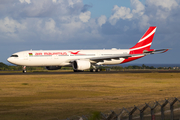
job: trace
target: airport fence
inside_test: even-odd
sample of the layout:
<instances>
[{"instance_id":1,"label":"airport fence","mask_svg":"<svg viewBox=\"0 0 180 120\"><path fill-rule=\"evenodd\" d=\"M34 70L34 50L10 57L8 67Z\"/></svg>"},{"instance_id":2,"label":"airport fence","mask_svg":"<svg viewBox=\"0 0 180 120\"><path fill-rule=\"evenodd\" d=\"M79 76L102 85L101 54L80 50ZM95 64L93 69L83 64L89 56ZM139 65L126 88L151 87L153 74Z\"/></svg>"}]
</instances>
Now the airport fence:
<instances>
[{"instance_id":1,"label":"airport fence","mask_svg":"<svg viewBox=\"0 0 180 120\"><path fill-rule=\"evenodd\" d=\"M170 98L168 99L157 101L151 102L140 105L135 105L132 107L128 108L124 108L113 110L106 112L102 112L91 115L87 115L72 117L65 120L180 120L180 98Z\"/></svg>"}]
</instances>

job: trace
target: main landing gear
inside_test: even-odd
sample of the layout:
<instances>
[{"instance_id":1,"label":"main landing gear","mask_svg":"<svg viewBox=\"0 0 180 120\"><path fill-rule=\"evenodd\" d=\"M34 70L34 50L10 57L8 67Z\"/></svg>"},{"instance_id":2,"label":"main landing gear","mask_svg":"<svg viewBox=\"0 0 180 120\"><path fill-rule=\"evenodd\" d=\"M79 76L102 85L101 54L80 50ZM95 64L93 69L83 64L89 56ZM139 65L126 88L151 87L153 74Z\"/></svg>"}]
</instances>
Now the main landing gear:
<instances>
[{"instance_id":1,"label":"main landing gear","mask_svg":"<svg viewBox=\"0 0 180 120\"><path fill-rule=\"evenodd\" d=\"M23 74L24 73L28 72L26 70L26 66L22 66L23 70Z\"/></svg>"},{"instance_id":2,"label":"main landing gear","mask_svg":"<svg viewBox=\"0 0 180 120\"><path fill-rule=\"evenodd\" d=\"M91 67L90 72L100 72L100 69L98 68L96 67L98 66L92 65L92 69Z\"/></svg>"},{"instance_id":3,"label":"main landing gear","mask_svg":"<svg viewBox=\"0 0 180 120\"><path fill-rule=\"evenodd\" d=\"M100 69L98 68L94 68L89 70L91 71L89 72L100 72Z\"/></svg>"}]
</instances>

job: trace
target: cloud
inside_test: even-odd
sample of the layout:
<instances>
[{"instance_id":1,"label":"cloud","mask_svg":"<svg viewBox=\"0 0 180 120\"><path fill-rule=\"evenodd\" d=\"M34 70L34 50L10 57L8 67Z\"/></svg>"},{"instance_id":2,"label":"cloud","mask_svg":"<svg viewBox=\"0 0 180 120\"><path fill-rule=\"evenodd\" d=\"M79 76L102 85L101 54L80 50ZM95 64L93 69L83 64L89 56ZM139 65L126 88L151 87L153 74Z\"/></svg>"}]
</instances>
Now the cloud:
<instances>
[{"instance_id":1,"label":"cloud","mask_svg":"<svg viewBox=\"0 0 180 120\"><path fill-rule=\"evenodd\" d=\"M148 0L147 3L148 5L152 6L161 7L162 8L170 11L173 7L174 8L178 7L178 4L176 0Z\"/></svg>"},{"instance_id":2,"label":"cloud","mask_svg":"<svg viewBox=\"0 0 180 120\"><path fill-rule=\"evenodd\" d=\"M133 15L131 12L130 8L122 7L118 7L116 4L113 9L113 15L111 15L110 19L109 17L109 22L113 25L115 25L118 20L121 19L125 20L126 19L130 19L134 16Z\"/></svg>"},{"instance_id":3,"label":"cloud","mask_svg":"<svg viewBox=\"0 0 180 120\"><path fill-rule=\"evenodd\" d=\"M25 2L29 4L31 3L31 0L18 0L22 3L26 3Z\"/></svg>"},{"instance_id":4,"label":"cloud","mask_svg":"<svg viewBox=\"0 0 180 120\"><path fill-rule=\"evenodd\" d=\"M107 19L108 18L104 15L101 15L98 19L98 25L101 26L106 23Z\"/></svg>"},{"instance_id":5,"label":"cloud","mask_svg":"<svg viewBox=\"0 0 180 120\"><path fill-rule=\"evenodd\" d=\"M150 11L150 8L152 12L146 13L152 18L153 15L153 19L156 20L163 22L167 21L168 17L173 13L171 12L176 12L173 10L179 9L178 0L157 0L159 1L153 0L149 0L151 1L146 1L147 6L148 5L146 9L149 11Z\"/></svg>"},{"instance_id":6,"label":"cloud","mask_svg":"<svg viewBox=\"0 0 180 120\"><path fill-rule=\"evenodd\" d=\"M19 39L18 35L19 37L18 33L21 31L25 30L26 28L26 24L24 23L20 23L15 20L14 20L10 18L6 17L6 18L0 20L0 34L2 37L3 38L9 41L13 40L17 40L18 37Z\"/></svg>"},{"instance_id":7,"label":"cloud","mask_svg":"<svg viewBox=\"0 0 180 120\"><path fill-rule=\"evenodd\" d=\"M51 0L55 3L58 1L56 0Z\"/></svg>"},{"instance_id":8,"label":"cloud","mask_svg":"<svg viewBox=\"0 0 180 120\"><path fill-rule=\"evenodd\" d=\"M89 11L82 13L79 15L80 20L83 22L88 22L88 20L89 20L91 16L91 12Z\"/></svg>"},{"instance_id":9,"label":"cloud","mask_svg":"<svg viewBox=\"0 0 180 120\"><path fill-rule=\"evenodd\" d=\"M90 19L91 11L81 12L84 7L84 6L81 0L65 0L67 1L61 0L31 0L31 4L22 4L29 1L19 1L19 0L14 3L13 7L9 7L8 9L4 7L2 11L2 15L0 19L0 37L1 41L6 42L6 38L7 40L12 42L24 40L28 42L29 38L32 41L40 42L41 41L66 41L70 40L76 36L76 34L78 34L85 29L90 25L88 24L84 24L82 23L87 23ZM4 1L5 6L7 6L12 4L9 2ZM9 39L10 34L12 36L16 36L14 39Z\"/></svg>"},{"instance_id":10,"label":"cloud","mask_svg":"<svg viewBox=\"0 0 180 120\"><path fill-rule=\"evenodd\" d=\"M145 11L145 6L138 0L131 0L132 11L130 8L124 7L118 7L116 4L113 9L113 13L109 19L109 22L113 25L115 25L116 24L118 20L122 19L123 20L128 20L137 19L143 15Z\"/></svg>"},{"instance_id":11,"label":"cloud","mask_svg":"<svg viewBox=\"0 0 180 120\"><path fill-rule=\"evenodd\" d=\"M131 4L133 11L132 9L132 14L138 14L138 16L142 16L143 15L145 10L145 6L138 0L131 0Z\"/></svg>"},{"instance_id":12,"label":"cloud","mask_svg":"<svg viewBox=\"0 0 180 120\"><path fill-rule=\"evenodd\" d=\"M172 21L180 23L175 19L177 18L179 14L177 11L180 10L180 6L178 3L180 2L177 0L146 0L146 4L144 5L138 0L131 0L131 8L124 7L120 7L116 5L114 7L112 11L114 11L113 12L108 21L109 21L111 25L113 25L122 24L119 22L128 21L132 21L131 23L135 24L133 25L128 25L129 27L134 29L135 27L139 26L140 31L141 30L146 30L144 29L152 25L160 25L163 27L169 22L173 24L173 22ZM177 14L173 16L172 16L173 14Z\"/></svg>"},{"instance_id":13,"label":"cloud","mask_svg":"<svg viewBox=\"0 0 180 120\"><path fill-rule=\"evenodd\" d=\"M27 0L18 0L10 2L3 0L3 5L1 3L0 6L7 6L9 7L0 7L1 11L0 22L0 39L6 41L29 41L29 40L37 42L47 41L51 41L61 43L66 43L74 41L85 42L89 40L93 43L97 41L112 41L113 39L112 45L118 45L118 43L131 44L127 42L131 39L128 34L136 35L135 36L145 31L148 27L153 25L158 26L158 31L164 33L172 32L177 33L175 36L178 36L178 30L180 29L177 25L179 24L180 14L179 12L180 8L177 0L170 1L166 0L162 5L157 1L153 0L146 0L146 5L142 4L139 0L131 0L131 8L116 5L113 7L111 16L108 18L107 16L103 15L97 18L91 18L91 13L88 9L94 6L92 6L83 4L82 0L29 0L29 4ZM14 37L16 39L9 39ZM139 39L139 37L136 38Z\"/></svg>"},{"instance_id":14,"label":"cloud","mask_svg":"<svg viewBox=\"0 0 180 120\"><path fill-rule=\"evenodd\" d=\"M50 33L55 33L56 32L55 27L56 29L56 23L51 17L46 23L45 21L45 26L46 30Z\"/></svg>"},{"instance_id":15,"label":"cloud","mask_svg":"<svg viewBox=\"0 0 180 120\"><path fill-rule=\"evenodd\" d=\"M6 5L11 3L11 4L15 2L15 0L1 0L1 4L5 4L3 5L7 4ZM16 0L16 1L17 1L18 0Z\"/></svg>"},{"instance_id":16,"label":"cloud","mask_svg":"<svg viewBox=\"0 0 180 120\"><path fill-rule=\"evenodd\" d=\"M139 23L140 29L148 28L148 27L152 25L148 22L151 22L149 21L149 17L146 15L141 16L141 20L140 18L138 25Z\"/></svg>"},{"instance_id":17,"label":"cloud","mask_svg":"<svg viewBox=\"0 0 180 120\"><path fill-rule=\"evenodd\" d=\"M84 5L82 2L82 0L13 0L7 0L9 1L2 0L2 1L0 4L0 11L1 15L0 18L3 15L9 16L16 19L23 17L25 18L28 17L55 17L59 16L70 15L74 14L75 15L79 14L82 10L84 6Z\"/></svg>"},{"instance_id":18,"label":"cloud","mask_svg":"<svg viewBox=\"0 0 180 120\"><path fill-rule=\"evenodd\" d=\"M91 18L91 13L88 9L94 6L88 5L84 5L82 0L26 0L18 0L14 1L13 5L9 2L3 0L3 5L6 6L12 5L12 7L8 7L0 8L2 15L0 19L1 24L0 33L2 39L2 34L4 34L3 38L8 38L9 35L17 35L16 40L28 39L32 36L34 41L49 41L67 42L73 39L77 39L80 41L86 41L93 38L95 40L99 39L101 40L106 39L105 35L117 35L119 38L121 34L127 34L124 32L131 32L137 33L138 31L142 32L152 25L156 25L160 26L160 28L169 30L175 26L179 29L177 25L175 25L180 23L176 18L180 18L178 1L174 0L171 1L167 0L162 5L157 1L151 0L147 0L145 5L138 0L131 0L131 8L120 6L115 5L112 10L112 14L109 18L103 14L98 18Z\"/></svg>"}]
</instances>

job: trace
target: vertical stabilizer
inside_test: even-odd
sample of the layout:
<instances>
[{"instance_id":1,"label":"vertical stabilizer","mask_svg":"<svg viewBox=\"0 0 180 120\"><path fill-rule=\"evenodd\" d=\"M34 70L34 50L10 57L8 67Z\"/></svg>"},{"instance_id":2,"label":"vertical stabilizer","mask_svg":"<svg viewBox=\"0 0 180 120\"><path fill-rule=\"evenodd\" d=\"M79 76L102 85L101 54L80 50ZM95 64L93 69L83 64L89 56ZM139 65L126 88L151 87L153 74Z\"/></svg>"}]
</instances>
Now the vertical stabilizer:
<instances>
[{"instance_id":1,"label":"vertical stabilizer","mask_svg":"<svg viewBox=\"0 0 180 120\"><path fill-rule=\"evenodd\" d=\"M141 54L145 51L152 51L150 49L154 35L157 27L156 26L153 26L149 27L149 28L140 40L139 40L137 44L131 48L130 49L130 54Z\"/></svg>"}]
</instances>

